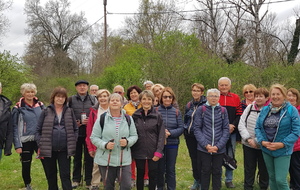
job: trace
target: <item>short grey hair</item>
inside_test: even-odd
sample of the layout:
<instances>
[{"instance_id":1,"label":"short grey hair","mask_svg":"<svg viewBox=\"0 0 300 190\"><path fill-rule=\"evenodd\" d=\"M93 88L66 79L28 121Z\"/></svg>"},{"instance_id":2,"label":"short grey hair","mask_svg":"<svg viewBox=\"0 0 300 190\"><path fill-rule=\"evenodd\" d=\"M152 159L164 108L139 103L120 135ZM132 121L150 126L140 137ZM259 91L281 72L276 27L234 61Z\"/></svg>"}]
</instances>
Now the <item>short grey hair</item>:
<instances>
[{"instance_id":1,"label":"short grey hair","mask_svg":"<svg viewBox=\"0 0 300 190\"><path fill-rule=\"evenodd\" d=\"M148 80L144 82L143 85L145 86L147 84L155 85L154 84L152 81Z\"/></svg>"},{"instance_id":2,"label":"short grey hair","mask_svg":"<svg viewBox=\"0 0 300 190\"><path fill-rule=\"evenodd\" d=\"M25 83L21 85L20 90L20 91L22 95L27 91L32 90L36 93L35 94L37 93L37 88L35 84L31 83Z\"/></svg>"},{"instance_id":3,"label":"short grey hair","mask_svg":"<svg viewBox=\"0 0 300 190\"><path fill-rule=\"evenodd\" d=\"M231 80L227 77L222 77L218 80L218 84L219 84L221 80L225 80L229 81L229 85L231 85Z\"/></svg>"},{"instance_id":4,"label":"short grey hair","mask_svg":"<svg viewBox=\"0 0 300 190\"><path fill-rule=\"evenodd\" d=\"M220 91L218 89L214 88L207 90L207 96L209 96L209 93L217 93L219 97L220 95Z\"/></svg>"},{"instance_id":5,"label":"short grey hair","mask_svg":"<svg viewBox=\"0 0 300 190\"><path fill-rule=\"evenodd\" d=\"M154 101L155 97L153 93L151 93L153 92L149 90L145 90L143 91L139 94L139 98L140 102L141 100L145 94L147 96L145 97L150 97L152 99L152 103Z\"/></svg>"},{"instance_id":6,"label":"short grey hair","mask_svg":"<svg viewBox=\"0 0 300 190\"><path fill-rule=\"evenodd\" d=\"M116 85L118 86L115 86L113 91L115 91L115 88L121 88L123 93L124 91L124 87L120 85Z\"/></svg>"},{"instance_id":7,"label":"short grey hair","mask_svg":"<svg viewBox=\"0 0 300 190\"><path fill-rule=\"evenodd\" d=\"M99 86L94 84L90 86L90 90L92 87L97 87L95 88L99 89Z\"/></svg>"},{"instance_id":8,"label":"short grey hair","mask_svg":"<svg viewBox=\"0 0 300 190\"><path fill-rule=\"evenodd\" d=\"M111 99L115 98L119 98L121 102L122 106L124 102L123 99L123 98L120 94L116 93L112 93L109 97L108 101L110 102Z\"/></svg>"}]
</instances>

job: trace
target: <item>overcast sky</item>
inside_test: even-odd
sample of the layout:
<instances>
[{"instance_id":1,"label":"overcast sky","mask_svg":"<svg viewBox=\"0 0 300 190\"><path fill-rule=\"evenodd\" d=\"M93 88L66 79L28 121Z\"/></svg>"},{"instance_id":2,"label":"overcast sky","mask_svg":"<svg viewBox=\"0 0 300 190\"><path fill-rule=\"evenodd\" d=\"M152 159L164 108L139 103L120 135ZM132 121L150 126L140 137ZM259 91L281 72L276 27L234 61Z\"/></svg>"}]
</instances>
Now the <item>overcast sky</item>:
<instances>
[{"instance_id":1,"label":"overcast sky","mask_svg":"<svg viewBox=\"0 0 300 190\"><path fill-rule=\"evenodd\" d=\"M2 46L0 48L0 53L4 50L8 50L14 55L23 55L24 47L28 40L28 36L26 36L24 31L26 27L26 16L24 13L24 8L25 0L15 0L11 9L6 11L5 13L9 19L11 24L9 30L4 37L1 38L2 42ZM71 11L76 12L84 11L89 23L92 24L103 16L103 0L70 0L71 4ZM107 11L110 13L132 13L137 11L139 4L139 0L107 0ZM278 19L282 21L286 20L293 15L293 9L300 6L299 0L285 0L286 2L270 4L269 9L272 12L276 12ZM112 29L118 29L123 23L125 15L118 15L110 14L107 16L109 27ZM177 0L178 4L182 7L184 6L187 11L193 9L193 0ZM281 1L283 0L270 0L273 2ZM42 3L47 2L47 0L41 0ZM103 19L98 22L103 23Z\"/></svg>"}]
</instances>

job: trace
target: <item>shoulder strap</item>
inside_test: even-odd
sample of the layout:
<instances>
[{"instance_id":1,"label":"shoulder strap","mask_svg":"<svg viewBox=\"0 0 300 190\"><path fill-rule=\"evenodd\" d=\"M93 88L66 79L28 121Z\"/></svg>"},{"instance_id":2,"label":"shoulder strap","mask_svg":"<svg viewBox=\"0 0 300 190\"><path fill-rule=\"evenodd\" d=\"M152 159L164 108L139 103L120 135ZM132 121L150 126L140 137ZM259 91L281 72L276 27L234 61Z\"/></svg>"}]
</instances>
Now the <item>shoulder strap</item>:
<instances>
[{"instance_id":1,"label":"shoulder strap","mask_svg":"<svg viewBox=\"0 0 300 190\"><path fill-rule=\"evenodd\" d=\"M178 117L179 113L179 111L176 107L176 117Z\"/></svg>"},{"instance_id":2,"label":"shoulder strap","mask_svg":"<svg viewBox=\"0 0 300 190\"><path fill-rule=\"evenodd\" d=\"M247 129L247 121L250 114L252 110L253 104L251 104L250 110L249 110L245 119L245 125Z\"/></svg>"},{"instance_id":3,"label":"shoulder strap","mask_svg":"<svg viewBox=\"0 0 300 190\"><path fill-rule=\"evenodd\" d=\"M108 112L103 112L105 113L101 114L100 119L100 125L103 132L104 125L105 117L107 113ZM129 128L131 124L131 120L129 115L127 114L125 114L125 117L128 124L128 126Z\"/></svg>"},{"instance_id":4,"label":"shoulder strap","mask_svg":"<svg viewBox=\"0 0 300 190\"><path fill-rule=\"evenodd\" d=\"M128 124L128 126L129 128L131 124L131 120L129 115L127 114L125 114L125 117Z\"/></svg>"},{"instance_id":5,"label":"shoulder strap","mask_svg":"<svg viewBox=\"0 0 300 190\"><path fill-rule=\"evenodd\" d=\"M187 105L187 108L190 109L191 105L191 101L189 101Z\"/></svg>"},{"instance_id":6,"label":"shoulder strap","mask_svg":"<svg viewBox=\"0 0 300 190\"><path fill-rule=\"evenodd\" d=\"M206 106L203 105L201 106L202 110L202 118L204 118L204 115L206 110Z\"/></svg>"}]
</instances>

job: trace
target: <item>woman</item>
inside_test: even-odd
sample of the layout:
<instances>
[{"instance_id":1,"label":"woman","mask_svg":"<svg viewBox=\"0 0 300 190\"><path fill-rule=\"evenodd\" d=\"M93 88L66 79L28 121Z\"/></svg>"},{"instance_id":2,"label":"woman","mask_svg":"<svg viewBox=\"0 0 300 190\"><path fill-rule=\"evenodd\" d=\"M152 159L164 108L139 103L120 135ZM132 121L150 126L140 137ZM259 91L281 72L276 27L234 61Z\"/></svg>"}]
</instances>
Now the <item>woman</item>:
<instances>
[{"instance_id":1,"label":"woman","mask_svg":"<svg viewBox=\"0 0 300 190\"><path fill-rule=\"evenodd\" d=\"M158 160L163 157L163 152L165 137L165 129L161 115L157 113L155 109L153 108L154 96L152 92L148 90L144 90L140 95L139 98L142 108L138 109L132 116L135 122L137 130L138 136L138 140L132 148L132 155L136 162L137 172L137 190L144 190L144 181L145 165L149 166L148 167L149 183L149 190L155 190L157 184L158 164Z\"/></svg>"},{"instance_id":2,"label":"woman","mask_svg":"<svg viewBox=\"0 0 300 190\"><path fill-rule=\"evenodd\" d=\"M141 108L141 105L139 99L139 95L142 91L138 86L134 85L132 86L130 86L127 90L127 96L129 101L124 107L124 109L128 115L132 116L135 111L140 108ZM135 161L133 160L131 165L131 169L132 177L131 175L132 181L132 186L134 186L135 185L136 175L135 171L136 167ZM148 178L148 174L147 169L146 167L145 180L149 179Z\"/></svg>"},{"instance_id":3,"label":"woman","mask_svg":"<svg viewBox=\"0 0 300 190\"><path fill-rule=\"evenodd\" d=\"M201 190L208 190L210 185L210 179L212 174L212 186L213 190L221 190L221 177L222 171L223 155L226 150L226 144L229 138L230 133L229 130L229 123L228 116L227 112L225 108L220 106L218 102L220 98L220 91L216 89L209 89L207 92L207 100L206 104L198 108L195 114L194 129L194 133L198 143L197 145L198 151L198 158L200 158L201 164Z\"/></svg>"},{"instance_id":4,"label":"woman","mask_svg":"<svg viewBox=\"0 0 300 190\"><path fill-rule=\"evenodd\" d=\"M270 93L271 103L263 108L257 120L255 131L257 140L261 147L263 152L264 161L265 161L269 176L269 184L271 190L289 190L287 179L288 171L290 163L290 158L293 150L293 146L296 140L298 139L300 130L299 115L297 109L288 102L286 101L287 93L286 89L283 85L277 84L273 84L270 89Z\"/></svg>"},{"instance_id":5,"label":"woman","mask_svg":"<svg viewBox=\"0 0 300 190\"><path fill-rule=\"evenodd\" d=\"M160 84L154 84L151 88L151 90L155 97L154 106L156 106L154 107L159 106L159 102L162 91L164 88L164 86Z\"/></svg>"},{"instance_id":6,"label":"woman","mask_svg":"<svg viewBox=\"0 0 300 190\"><path fill-rule=\"evenodd\" d=\"M169 86L163 89L160 99L160 105L157 109L162 116L164 122L165 128L166 144L164 148L164 157L159 160L159 168L157 188L159 190L163 190L165 182L166 177L167 189L170 190L176 190L176 175L175 170L176 160L178 152L179 141L179 137L183 132L184 128L183 127L182 116L180 110L173 107L173 104L176 100L175 94Z\"/></svg>"},{"instance_id":7,"label":"woman","mask_svg":"<svg viewBox=\"0 0 300 190\"><path fill-rule=\"evenodd\" d=\"M290 176L290 186L291 190L299 190L300 188L300 138L298 138L298 139L294 145L293 152L291 156L290 166L289 170ZM298 90L294 88L290 88L287 92L287 100L297 109L299 114L300 114L300 95Z\"/></svg>"},{"instance_id":8,"label":"woman","mask_svg":"<svg viewBox=\"0 0 300 190\"><path fill-rule=\"evenodd\" d=\"M125 115L125 111L122 110L122 106L123 100L122 96L114 92L109 98L109 108L107 113L102 114L95 122L91 136L91 141L97 148L96 153L94 158L94 162L99 165L100 172L103 177L104 187L105 190L113 190L115 185L115 180L118 179L120 184L120 190L131 190L131 174L130 170L131 158L131 151L130 147L137 141L137 134L135 124L130 116L129 121L127 121L127 115ZM101 120L101 117L103 117L103 125L100 124Z\"/></svg>"},{"instance_id":9,"label":"woman","mask_svg":"<svg viewBox=\"0 0 300 190\"><path fill-rule=\"evenodd\" d=\"M206 97L203 95L204 91L204 87L203 85L198 83L194 83L191 88L191 91L193 99L187 103L185 107L184 126L184 134L191 161L192 165L192 169L193 173L194 183L190 189L193 190L197 190L200 186L200 179L197 161L200 159L197 159L197 141L194 135L193 125L194 123L194 115L198 107L206 103Z\"/></svg>"},{"instance_id":10,"label":"woman","mask_svg":"<svg viewBox=\"0 0 300 190\"><path fill-rule=\"evenodd\" d=\"M90 138L94 124L95 123L97 118L99 118L101 114L107 112L108 108L108 101L110 94L111 93L107 90L105 89L101 89L96 92L96 97L98 101L95 105L90 108L90 114L89 114L87 126L86 131L86 142L89 154L93 159L94 157L96 152L96 148L91 142ZM91 190L95 190L99 189L100 181L101 180L100 173L98 165L94 163L91 183L92 187Z\"/></svg>"},{"instance_id":11,"label":"woman","mask_svg":"<svg viewBox=\"0 0 300 190\"><path fill-rule=\"evenodd\" d=\"M48 184L48 190L58 190L57 177L57 165L58 163L60 176L63 190L72 190L72 186L70 176L71 156L75 156L76 146L76 142L78 135L78 129L75 116L72 109L67 106L67 93L66 89L61 87L56 87L53 91L51 95L50 102L51 104L42 112L38 123L37 130L35 136L39 149L39 156L42 160L44 169L46 176Z\"/></svg>"},{"instance_id":12,"label":"woman","mask_svg":"<svg viewBox=\"0 0 300 190\"><path fill-rule=\"evenodd\" d=\"M22 166L22 176L26 189L27 190L31 190L31 174L30 174L33 151L37 152L38 147L36 142L34 138L39 117L44 107L43 103L39 101L37 97L35 97L37 90L35 84L29 83L23 83L21 87L20 91L23 97L16 104L12 111L13 126L14 146L17 153L20 154Z\"/></svg>"},{"instance_id":13,"label":"woman","mask_svg":"<svg viewBox=\"0 0 300 190\"><path fill-rule=\"evenodd\" d=\"M244 84L243 90L243 94L245 98L245 99L241 101L242 109L244 111L248 105L252 104L252 102L253 102L255 98L254 96L254 92L257 88L252 84L246 84L245 86Z\"/></svg>"},{"instance_id":14,"label":"woman","mask_svg":"<svg viewBox=\"0 0 300 190\"><path fill-rule=\"evenodd\" d=\"M268 105L269 99L269 93L267 89L263 88L258 88L254 93L255 101L251 104L247 106L242 115L239 122L238 128L242 138L244 159L244 190L253 190L253 184L254 186L256 168L258 165L259 181L259 185L261 190L267 190L269 182L269 179L266 167L260 147L257 143L255 133L255 129L256 121L259 115L260 111L264 106Z\"/></svg>"}]
</instances>

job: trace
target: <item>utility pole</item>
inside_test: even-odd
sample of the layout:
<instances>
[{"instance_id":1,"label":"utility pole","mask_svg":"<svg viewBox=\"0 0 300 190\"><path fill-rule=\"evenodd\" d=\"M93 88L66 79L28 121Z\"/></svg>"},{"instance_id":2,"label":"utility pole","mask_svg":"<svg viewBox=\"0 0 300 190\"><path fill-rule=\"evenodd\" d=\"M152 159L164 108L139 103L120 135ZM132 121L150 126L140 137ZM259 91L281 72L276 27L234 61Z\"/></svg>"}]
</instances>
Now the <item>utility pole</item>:
<instances>
[{"instance_id":1,"label":"utility pole","mask_svg":"<svg viewBox=\"0 0 300 190\"><path fill-rule=\"evenodd\" d=\"M107 0L103 0L104 10L104 49L105 59L107 59L107 21L106 14L107 16L106 12L107 14L106 10Z\"/></svg>"}]
</instances>

